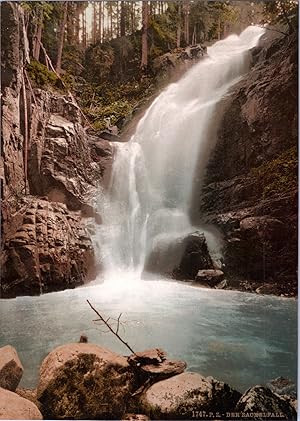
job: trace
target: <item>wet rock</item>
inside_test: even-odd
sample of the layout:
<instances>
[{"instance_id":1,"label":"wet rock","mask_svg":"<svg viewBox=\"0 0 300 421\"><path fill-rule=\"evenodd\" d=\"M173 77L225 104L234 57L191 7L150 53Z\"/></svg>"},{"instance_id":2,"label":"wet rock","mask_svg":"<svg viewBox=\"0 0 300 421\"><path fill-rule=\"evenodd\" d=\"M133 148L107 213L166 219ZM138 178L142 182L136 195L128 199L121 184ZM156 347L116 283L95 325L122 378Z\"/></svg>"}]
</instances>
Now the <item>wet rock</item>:
<instances>
[{"instance_id":1,"label":"wet rock","mask_svg":"<svg viewBox=\"0 0 300 421\"><path fill-rule=\"evenodd\" d=\"M33 195L46 196L53 202L58 201L66 204L69 209L76 211L81 209L83 205L89 204L99 185L104 176L106 170L111 168L112 155L108 152L110 146L106 145L106 156L99 157L94 149L95 142L98 143L101 139L88 135L84 127L85 123L80 109L72 97L34 88L35 99L30 117L31 137L31 144L29 153L28 176L30 191Z\"/></svg>"},{"instance_id":2,"label":"wet rock","mask_svg":"<svg viewBox=\"0 0 300 421\"><path fill-rule=\"evenodd\" d=\"M39 420L43 419L42 415L36 405L28 400L21 397L15 393L2 388L0 388L0 419L9 420L7 419L16 420Z\"/></svg>"},{"instance_id":3,"label":"wet rock","mask_svg":"<svg viewBox=\"0 0 300 421\"><path fill-rule=\"evenodd\" d=\"M233 409L241 395L239 392L233 390L226 384L218 381L210 377L206 378L196 373L184 373L177 376L156 383L147 390L141 399L141 404L144 412L152 419L190 419L195 411L227 411Z\"/></svg>"},{"instance_id":4,"label":"wet rock","mask_svg":"<svg viewBox=\"0 0 300 421\"><path fill-rule=\"evenodd\" d=\"M200 269L209 269L213 268L213 263L210 255L208 249L204 233L196 232L189 235L183 239L183 253L177 272L179 276L185 278L190 279L194 279Z\"/></svg>"},{"instance_id":5,"label":"wet rock","mask_svg":"<svg viewBox=\"0 0 300 421\"><path fill-rule=\"evenodd\" d=\"M227 280L225 279L216 285L216 289L227 289L229 286L229 284Z\"/></svg>"},{"instance_id":6,"label":"wet rock","mask_svg":"<svg viewBox=\"0 0 300 421\"><path fill-rule=\"evenodd\" d=\"M134 367L137 374L139 378L139 383L143 383L147 380L151 379L153 382L164 379L183 373L186 368L186 363L182 361L178 361L172 360L167 359L166 353L160 349L152 349L141 352L138 352L132 355L128 358L128 362Z\"/></svg>"},{"instance_id":7,"label":"wet rock","mask_svg":"<svg viewBox=\"0 0 300 421\"><path fill-rule=\"evenodd\" d=\"M258 294L276 295L280 295L281 292L277 285L271 284L265 284L261 286L260 286L254 290Z\"/></svg>"},{"instance_id":8,"label":"wet rock","mask_svg":"<svg viewBox=\"0 0 300 421\"><path fill-rule=\"evenodd\" d=\"M226 101L220 104L221 121L219 127L216 146L208 165L205 179L201 191L201 214L206 214L205 221L218 227L224 235L224 256L227 279L247 279L251 281L272 283L280 279L280 287L278 294L283 292L292 295L297 291L297 211L298 202L297 198L296 153L298 128L297 123L298 108L296 95L298 66L296 33L288 37L282 37L254 50L256 63L246 77L233 88ZM293 183L291 174L295 174Z\"/></svg>"},{"instance_id":9,"label":"wet rock","mask_svg":"<svg viewBox=\"0 0 300 421\"><path fill-rule=\"evenodd\" d=\"M166 352L164 350L158 348L152 349L151 349L140 352L137 352L128 358L134 362L142 365L151 364L159 364L166 360L167 356Z\"/></svg>"},{"instance_id":10,"label":"wet rock","mask_svg":"<svg viewBox=\"0 0 300 421\"><path fill-rule=\"evenodd\" d=\"M45 417L55 419L65 418L82 419L119 419L125 411L127 403L131 393L133 377L133 373L128 363L127 359L104 348L86 343L78 343L61 346L52 351L44 360L41 365L37 396L42 405L42 411Z\"/></svg>"},{"instance_id":11,"label":"wet rock","mask_svg":"<svg viewBox=\"0 0 300 421\"><path fill-rule=\"evenodd\" d=\"M248 389L240 399L236 406L236 411L241 412L249 413L262 412L268 412L273 413L283 414L283 419L292 420L297 420L297 415L295 409L291 405L288 399L285 398L274 393L269 389L265 387L261 386L255 386L255 387Z\"/></svg>"},{"instance_id":12,"label":"wet rock","mask_svg":"<svg viewBox=\"0 0 300 421\"><path fill-rule=\"evenodd\" d=\"M276 377L278 378L272 380L265 385L273 392L280 395L292 395L296 397L296 390L297 388L295 383L288 379L283 377Z\"/></svg>"},{"instance_id":13,"label":"wet rock","mask_svg":"<svg viewBox=\"0 0 300 421\"><path fill-rule=\"evenodd\" d=\"M212 287L214 287L222 281L223 281L224 277L224 273L220 270L208 269L204 270L199 270L195 279L195 282Z\"/></svg>"},{"instance_id":14,"label":"wet rock","mask_svg":"<svg viewBox=\"0 0 300 421\"><path fill-rule=\"evenodd\" d=\"M122 142L122 138L121 137L117 135L112 133L112 132L108 130L104 130L104 131L99 132L99 137L102 139L112 142Z\"/></svg>"},{"instance_id":15,"label":"wet rock","mask_svg":"<svg viewBox=\"0 0 300 421\"><path fill-rule=\"evenodd\" d=\"M6 240L5 246L6 252L6 260L2 268L2 280L0 292L1 297L12 297L18 295L37 295L45 292L61 290L74 287L82 284L94 276L94 256L91 239L84 225L77 214L67 210L65 205L58 203L53 203L33 197L28 197L24 200L23 221L28 222L28 211L34 224L23 223L21 218L17 229Z\"/></svg>"},{"instance_id":16,"label":"wet rock","mask_svg":"<svg viewBox=\"0 0 300 421\"><path fill-rule=\"evenodd\" d=\"M23 371L23 367L15 349L12 346L8 345L0 348L0 387L11 391L15 391L22 377Z\"/></svg>"}]
</instances>

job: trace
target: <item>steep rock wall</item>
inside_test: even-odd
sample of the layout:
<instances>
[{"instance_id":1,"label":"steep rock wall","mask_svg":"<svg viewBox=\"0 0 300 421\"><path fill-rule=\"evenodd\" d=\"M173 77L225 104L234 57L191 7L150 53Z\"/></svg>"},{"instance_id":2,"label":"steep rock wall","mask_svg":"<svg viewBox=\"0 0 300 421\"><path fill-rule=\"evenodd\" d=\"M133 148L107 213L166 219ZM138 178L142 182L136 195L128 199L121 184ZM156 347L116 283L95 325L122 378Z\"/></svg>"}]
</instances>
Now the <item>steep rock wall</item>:
<instances>
[{"instance_id":1,"label":"steep rock wall","mask_svg":"<svg viewBox=\"0 0 300 421\"><path fill-rule=\"evenodd\" d=\"M297 149L297 94L298 90L297 81L298 68L297 39L295 34L289 37L275 40L269 47L260 46L253 51L255 64L249 74L233 89L222 120L218 134L217 145L208 166L202 194L201 212L207 222L215 224L223 233L225 240L224 253L227 275L234 279L254 281L254 289L265 281L274 287L273 292L278 293L296 294L297 288Z\"/></svg>"},{"instance_id":2,"label":"steep rock wall","mask_svg":"<svg viewBox=\"0 0 300 421\"><path fill-rule=\"evenodd\" d=\"M87 281L95 275L95 266L93 246L85 221L85 217L95 218L97 223L102 223L100 217L93 208L93 198L99 185L111 163L112 150L107 141L89 137L86 132L81 111L71 96L48 91L40 90L31 86L25 71L28 52L22 10L16 3L4 2L1 6L2 20L6 22L1 29L2 38L1 61L3 94L1 98L2 114L1 159L1 188L2 192L1 209L1 268L0 297L11 297L24 294L28 295L74 287ZM26 143L25 138L26 128L28 134Z\"/></svg>"}]
</instances>

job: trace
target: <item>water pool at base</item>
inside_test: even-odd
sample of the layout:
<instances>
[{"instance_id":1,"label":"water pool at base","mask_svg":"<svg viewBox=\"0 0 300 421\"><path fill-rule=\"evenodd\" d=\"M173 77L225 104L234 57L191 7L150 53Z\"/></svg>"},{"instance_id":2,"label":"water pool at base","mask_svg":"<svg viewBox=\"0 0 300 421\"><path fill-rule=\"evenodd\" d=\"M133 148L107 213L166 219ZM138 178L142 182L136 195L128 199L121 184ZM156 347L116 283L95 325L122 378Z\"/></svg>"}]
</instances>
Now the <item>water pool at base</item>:
<instances>
[{"instance_id":1,"label":"water pool at base","mask_svg":"<svg viewBox=\"0 0 300 421\"><path fill-rule=\"evenodd\" d=\"M126 321L122 335L136 352L155 347L163 348L171 357L187 361L189 371L198 372L206 376L210 375L229 384L242 392L250 386L264 383L279 376L287 377L296 383L297 376L297 300L229 291L202 289L185 284L163 280L151 281L129 281L120 275L119 280L36 297L20 297L9 300L0 300L0 347L9 344L16 348L24 367L24 372L21 387L35 387L38 380L38 368L44 357L55 347L70 342L78 342L81 332L87 334L89 341L128 356L129 352L112 334L102 332L102 328L91 321L97 317L86 302L88 298L101 314L115 318L122 312L122 320Z\"/></svg>"}]
</instances>

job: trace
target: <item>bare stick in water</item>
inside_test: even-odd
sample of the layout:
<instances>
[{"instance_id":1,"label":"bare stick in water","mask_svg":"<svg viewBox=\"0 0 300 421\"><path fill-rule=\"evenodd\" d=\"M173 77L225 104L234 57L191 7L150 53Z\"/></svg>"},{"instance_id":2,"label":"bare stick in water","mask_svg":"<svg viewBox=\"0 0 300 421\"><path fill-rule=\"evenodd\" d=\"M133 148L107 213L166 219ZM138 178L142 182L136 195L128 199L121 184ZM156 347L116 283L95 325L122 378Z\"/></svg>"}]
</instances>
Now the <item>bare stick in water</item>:
<instances>
[{"instance_id":1,"label":"bare stick in water","mask_svg":"<svg viewBox=\"0 0 300 421\"><path fill-rule=\"evenodd\" d=\"M100 321L108 328L108 332L109 331L119 339L134 355L135 353L131 347L119 336L120 319L121 319L122 314L121 312L117 320L117 328L114 330L109 322L110 318L109 317L106 321L100 314L87 299L87 302L91 308L97 315L99 318L99 319L95 321Z\"/></svg>"}]
</instances>

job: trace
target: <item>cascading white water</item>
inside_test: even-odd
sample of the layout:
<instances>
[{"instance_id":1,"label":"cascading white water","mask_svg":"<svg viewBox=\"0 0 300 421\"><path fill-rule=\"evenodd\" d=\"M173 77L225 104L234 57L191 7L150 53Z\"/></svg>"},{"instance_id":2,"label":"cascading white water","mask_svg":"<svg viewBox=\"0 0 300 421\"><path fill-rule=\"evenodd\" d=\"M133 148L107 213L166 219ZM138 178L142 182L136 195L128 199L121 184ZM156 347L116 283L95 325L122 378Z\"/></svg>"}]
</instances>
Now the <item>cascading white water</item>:
<instances>
[{"instance_id":1,"label":"cascading white water","mask_svg":"<svg viewBox=\"0 0 300 421\"><path fill-rule=\"evenodd\" d=\"M208 57L193 66L179 82L170 85L157 97L137 126L136 132L128 143L115 143L115 157L110 184L107 190L98 200L103 223L97 234L97 239L101 249L101 258L106 277L121 270L132 271L140 275L147 260L153 251L161 250L167 251L169 246L177 239L200 228L192 225L189 215L193 198L193 184L196 168L198 178L202 177L211 150L215 143L216 106L229 89L249 69L250 61L249 49L253 48L265 30L257 27L249 27L240 36L232 35L208 48ZM217 252L218 240L211 232L206 232L210 252Z\"/></svg>"}]
</instances>

